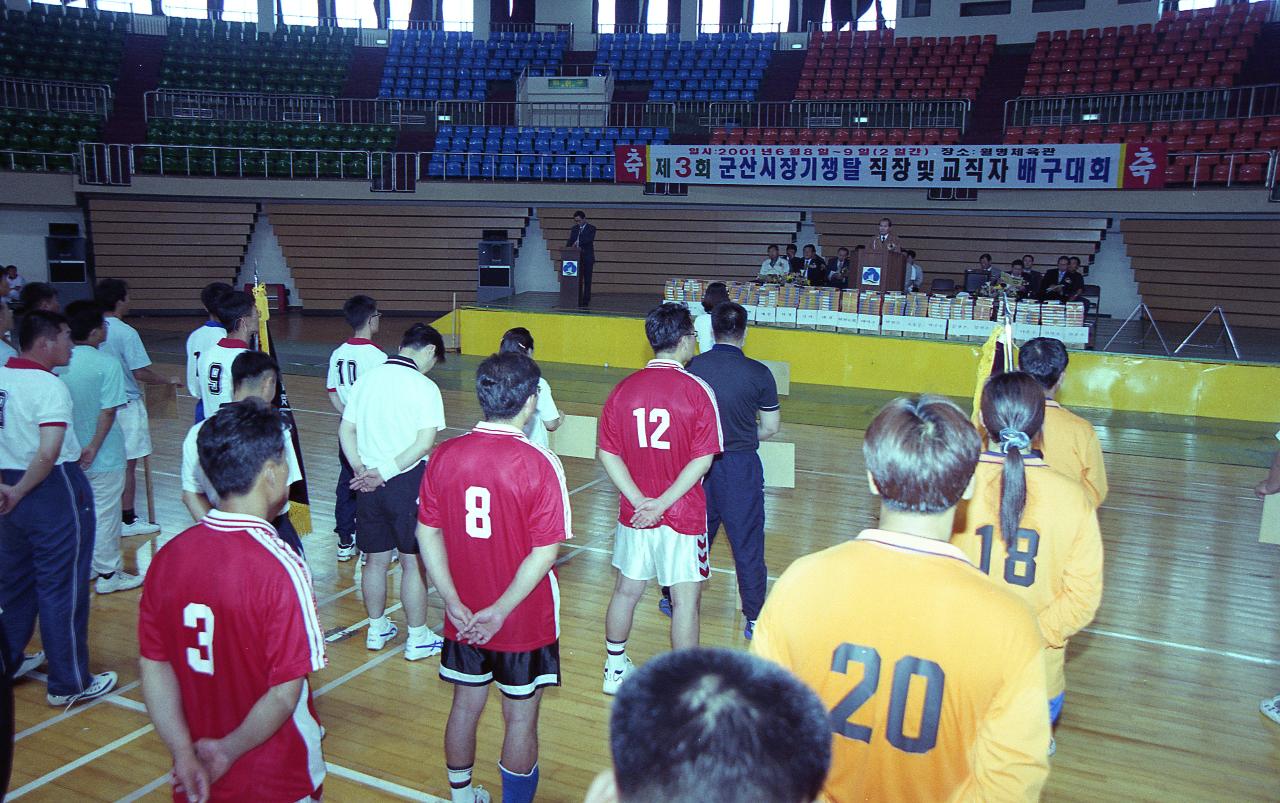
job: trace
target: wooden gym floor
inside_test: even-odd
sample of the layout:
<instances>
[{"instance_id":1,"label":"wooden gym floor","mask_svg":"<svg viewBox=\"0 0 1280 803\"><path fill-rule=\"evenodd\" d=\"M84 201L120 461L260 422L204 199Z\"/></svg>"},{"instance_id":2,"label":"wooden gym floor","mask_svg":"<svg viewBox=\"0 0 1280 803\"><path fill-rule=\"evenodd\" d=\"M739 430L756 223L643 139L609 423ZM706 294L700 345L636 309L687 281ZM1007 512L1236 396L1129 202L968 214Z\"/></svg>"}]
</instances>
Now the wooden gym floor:
<instances>
[{"instance_id":1,"label":"wooden gym floor","mask_svg":"<svg viewBox=\"0 0 1280 803\"><path fill-rule=\"evenodd\" d=\"M1251 494L1277 444L1268 425L1082 410L1099 426L1113 489L1100 514L1107 550L1105 597L1096 622L1072 642L1068 657L1068 691L1046 800L1275 800L1280 798L1280 730L1256 711L1260 698L1280 692L1279 554L1256 543L1261 506ZM315 533L305 538L322 624L330 635L328 668L310 679L327 737L323 745L330 772L324 788L332 801L448 798L441 743L451 688L437 678L437 658L411 665L399 656L403 637L379 654L364 649L358 566L335 561L332 513L337 417L325 397L322 374L328 351L344 334L340 319L292 317L274 322L310 477ZM146 718L138 682L135 624L139 591L93 598L90 628L91 669L119 671L120 687L110 697L64 711L46 706L40 677L18 684L18 743L10 800L168 800L168 755ZM579 801L593 776L608 765L608 700L600 691L604 613L612 585L610 553L616 494L595 461L566 459L576 536L561 556L563 686L545 695L541 723L541 800ZM781 439L797 443L798 488L767 491L769 568L774 578L795 558L848 538L875 521L876 507L867 494L860 450L862 431L840 421L863 426L891 394L796 385L784 403ZM127 568L144 570L155 549L190 523L179 497L179 452L194 402L183 396L177 420L153 420L153 472L160 536L125 540ZM722 537L712 553L715 572L703 598L703 643L745 648L730 554ZM593 416L623 371L549 364L543 366L562 411ZM453 357L431 374L443 391L451 438L469 428L479 415L470 382L476 360ZM180 374L182 342L194 319L136 320L159 368ZM668 626L652 591L639 611L629 650L638 663L668 648ZM497 793L501 719L494 703L481 724L476 780ZM392 348L409 321L383 318L382 346ZM431 624L441 620L438 598L432 598Z\"/></svg>"}]
</instances>

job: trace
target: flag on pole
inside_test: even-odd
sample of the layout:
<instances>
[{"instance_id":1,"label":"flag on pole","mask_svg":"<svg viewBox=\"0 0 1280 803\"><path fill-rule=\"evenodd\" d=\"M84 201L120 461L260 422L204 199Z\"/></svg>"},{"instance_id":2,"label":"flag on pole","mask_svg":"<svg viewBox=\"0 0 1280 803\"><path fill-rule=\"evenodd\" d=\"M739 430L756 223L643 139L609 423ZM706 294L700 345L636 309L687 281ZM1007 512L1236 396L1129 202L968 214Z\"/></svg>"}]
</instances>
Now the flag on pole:
<instances>
[{"instance_id":1,"label":"flag on pole","mask_svg":"<svg viewBox=\"0 0 1280 803\"><path fill-rule=\"evenodd\" d=\"M312 524L306 478L306 474L299 434L286 391L282 371L276 386L276 394L273 404L281 413L290 433L291 443L302 478L289 486L289 519L300 537L312 533ZM258 350L275 357L276 353L269 326L270 311L264 284L255 281L253 296L260 318L258 337Z\"/></svg>"},{"instance_id":2,"label":"flag on pole","mask_svg":"<svg viewBox=\"0 0 1280 803\"><path fill-rule=\"evenodd\" d=\"M975 421L980 422L981 397L987 380L992 376L1014 369L1016 353L1013 341L1013 325L1009 311L1009 305L1001 299L999 305L999 325L992 330L980 351L977 367L972 413Z\"/></svg>"}]
</instances>

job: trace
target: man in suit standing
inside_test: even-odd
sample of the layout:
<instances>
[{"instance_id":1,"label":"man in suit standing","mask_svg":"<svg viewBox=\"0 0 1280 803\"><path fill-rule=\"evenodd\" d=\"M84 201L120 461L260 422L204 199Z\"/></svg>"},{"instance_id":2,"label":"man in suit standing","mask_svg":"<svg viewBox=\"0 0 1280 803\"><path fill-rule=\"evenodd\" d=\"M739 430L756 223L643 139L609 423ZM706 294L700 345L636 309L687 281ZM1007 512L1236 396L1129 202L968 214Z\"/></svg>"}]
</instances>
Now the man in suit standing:
<instances>
[{"instance_id":1,"label":"man in suit standing","mask_svg":"<svg viewBox=\"0 0 1280 803\"><path fill-rule=\"evenodd\" d=\"M872 237L868 246L870 251L882 251L897 252L903 250L896 234L892 230L892 222L888 217L880 219L877 234Z\"/></svg>"},{"instance_id":2,"label":"man in suit standing","mask_svg":"<svg viewBox=\"0 0 1280 803\"><path fill-rule=\"evenodd\" d=\"M574 224L565 247L578 247L581 251L579 262L579 274L580 284L579 307L588 306L590 302L592 273L594 264L594 244L597 230L595 226L587 222L585 212L580 210L575 212L573 216Z\"/></svg>"}]
</instances>

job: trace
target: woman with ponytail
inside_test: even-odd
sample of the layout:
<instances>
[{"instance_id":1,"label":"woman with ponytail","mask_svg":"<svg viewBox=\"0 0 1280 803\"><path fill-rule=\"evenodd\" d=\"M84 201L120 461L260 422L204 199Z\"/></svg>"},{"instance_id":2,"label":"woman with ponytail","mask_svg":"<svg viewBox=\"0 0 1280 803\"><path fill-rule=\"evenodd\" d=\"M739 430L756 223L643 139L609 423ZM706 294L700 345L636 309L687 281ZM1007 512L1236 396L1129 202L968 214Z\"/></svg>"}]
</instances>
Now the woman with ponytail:
<instances>
[{"instance_id":1,"label":"woman with ponytail","mask_svg":"<svg viewBox=\"0 0 1280 803\"><path fill-rule=\"evenodd\" d=\"M981 420L988 434L988 449L980 458L974 477L975 493L957 512L952 543L961 549L978 568L1025 600L1035 610L1045 642L1050 719L1055 725L1060 714L1065 687L1064 666L1067 640L1091 622L1101 600L1103 577L1103 548L1094 503L1078 478L1065 476L1046 463L1037 447L1040 442L1045 413L1045 391L1033 376L1023 372L1006 372L989 378L981 398Z\"/></svg>"}]
</instances>

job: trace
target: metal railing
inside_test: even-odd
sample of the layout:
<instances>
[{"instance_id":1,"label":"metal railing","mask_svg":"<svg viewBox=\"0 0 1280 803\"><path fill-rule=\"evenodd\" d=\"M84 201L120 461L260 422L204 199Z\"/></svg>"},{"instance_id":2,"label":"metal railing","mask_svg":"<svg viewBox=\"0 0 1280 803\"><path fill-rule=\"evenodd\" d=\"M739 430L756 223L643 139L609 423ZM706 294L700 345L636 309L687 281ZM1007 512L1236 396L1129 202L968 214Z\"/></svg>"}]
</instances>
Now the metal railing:
<instances>
[{"instance_id":1,"label":"metal railing","mask_svg":"<svg viewBox=\"0 0 1280 803\"><path fill-rule=\"evenodd\" d=\"M0 150L0 171L29 172L75 172L77 168L76 154L35 151L7 150Z\"/></svg>"},{"instance_id":2,"label":"metal railing","mask_svg":"<svg viewBox=\"0 0 1280 803\"><path fill-rule=\"evenodd\" d=\"M847 28L843 27L838 29L830 24L815 20L808 21L806 32L810 34L817 32L837 32L845 30L859 31L896 30L897 19L893 17L885 17L882 26L878 21L873 9L865 13L862 18L853 21L852 25Z\"/></svg>"},{"instance_id":3,"label":"metal railing","mask_svg":"<svg viewBox=\"0 0 1280 803\"><path fill-rule=\"evenodd\" d=\"M749 23L725 23L703 22L699 24L699 33L767 33L782 34L782 24L778 23L754 25Z\"/></svg>"},{"instance_id":4,"label":"metal railing","mask_svg":"<svg viewBox=\"0 0 1280 803\"><path fill-rule=\"evenodd\" d=\"M32 80L16 78L0 77L0 107L26 109L59 113L74 113L106 117L110 111L112 99L111 89L107 85L69 82Z\"/></svg>"},{"instance_id":5,"label":"metal railing","mask_svg":"<svg viewBox=\"0 0 1280 803\"><path fill-rule=\"evenodd\" d=\"M1004 127L1038 125L1115 124L1229 118L1280 114L1280 83L1228 88L1132 92L1089 95L1073 95L1020 97L1005 102Z\"/></svg>"},{"instance_id":6,"label":"metal railing","mask_svg":"<svg viewBox=\"0 0 1280 803\"><path fill-rule=\"evenodd\" d=\"M497 154L466 152L431 151L417 153L420 180L458 181L465 180L566 183L571 182L613 182L614 155Z\"/></svg>"},{"instance_id":7,"label":"metal railing","mask_svg":"<svg viewBox=\"0 0 1280 803\"><path fill-rule=\"evenodd\" d=\"M459 31L470 32L474 30L474 22L427 20L407 20L391 19L387 22L389 30L415 30L438 31Z\"/></svg>"},{"instance_id":8,"label":"metal railing","mask_svg":"<svg viewBox=\"0 0 1280 803\"><path fill-rule=\"evenodd\" d=\"M681 26L677 23L605 23L596 25L596 41L598 46L598 37L602 34L622 35L629 34L672 34L679 35Z\"/></svg>"},{"instance_id":9,"label":"metal railing","mask_svg":"<svg viewBox=\"0 0 1280 803\"><path fill-rule=\"evenodd\" d=\"M676 113L683 120L692 117L696 126L707 129L721 127L804 128L957 128L966 130L971 104L966 100L868 100L864 101L800 101L755 103L751 102L709 102L677 103Z\"/></svg>"},{"instance_id":10,"label":"metal railing","mask_svg":"<svg viewBox=\"0 0 1280 803\"><path fill-rule=\"evenodd\" d=\"M572 42L575 26L571 23L491 23L489 29L491 33L566 33Z\"/></svg>"},{"instance_id":11,"label":"metal railing","mask_svg":"<svg viewBox=\"0 0 1280 803\"><path fill-rule=\"evenodd\" d=\"M403 106L399 100L379 99L337 98L315 95L289 95L160 89L146 92L144 98L145 119L168 118L208 120L311 123L399 125Z\"/></svg>"},{"instance_id":12,"label":"metal railing","mask_svg":"<svg viewBox=\"0 0 1280 803\"><path fill-rule=\"evenodd\" d=\"M1249 157L1263 155L1267 156L1267 161L1262 171L1262 183L1246 182L1244 186L1271 188L1276 186L1278 159L1276 150L1251 150L1253 151L1183 152L1168 153L1171 163L1176 163L1176 159L1192 157L1187 175L1187 180L1192 190L1197 189L1201 184L1226 187L1239 186L1243 183L1236 177L1236 167L1248 163ZM1225 163L1228 167L1226 181L1212 181L1212 168ZM1209 169L1211 179L1201 183L1199 176L1201 169ZM1202 160L1207 160L1211 157L1215 160L1212 164L1202 164Z\"/></svg>"},{"instance_id":13,"label":"metal railing","mask_svg":"<svg viewBox=\"0 0 1280 803\"><path fill-rule=\"evenodd\" d=\"M547 103L435 101L433 112L437 124L515 126L590 127L673 127L675 119L675 103Z\"/></svg>"},{"instance_id":14,"label":"metal railing","mask_svg":"<svg viewBox=\"0 0 1280 803\"><path fill-rule=\"evenodd\" d=\"M144 35L163 36L167 34L169 21L168 17L145 14L130 14L130 30L134 33Z\"/></svg>"},{"instance_id":15,"label":"metal railing","mask_svg":"<svg viewBox=\"0 0 1280 803\"><path fill-rule=\"evenodd\" d=\"M183 145L148 145L128 145L130 172L135 175L238 178L368 179L370 174L370 151L342 150L251 148Z\"/></svg>"}]
</instances>

